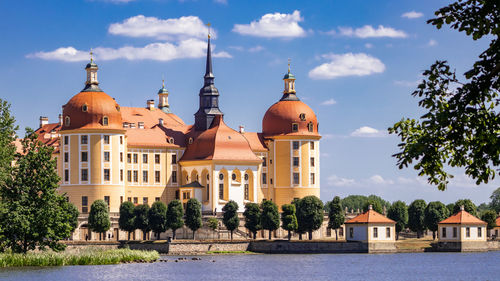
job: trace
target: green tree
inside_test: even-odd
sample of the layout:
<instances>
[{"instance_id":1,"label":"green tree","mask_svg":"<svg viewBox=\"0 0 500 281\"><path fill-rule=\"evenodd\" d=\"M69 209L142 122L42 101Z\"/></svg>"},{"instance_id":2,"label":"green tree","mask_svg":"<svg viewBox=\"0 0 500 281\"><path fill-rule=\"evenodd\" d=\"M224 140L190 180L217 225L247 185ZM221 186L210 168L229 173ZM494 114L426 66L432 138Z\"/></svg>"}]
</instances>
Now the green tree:
<instances>
[{"instance_id":1,"label":"green tree","mask_svg":"<svg viewBox=\"0 0 500 281\"><path fill-rule=\"evenodd\" d=\"M53 148L47 146L38 140L38 136L28 128L26 136L22 141L23 153L15 155L15 165L7 169L0 168L7 175L0 184L0 195L4 211L0 212L0 233L5 247L9 248L14 252L25 252L38 248L43 249L47 247L57 251L66 248L59 241L70 237L76 226L75 211L72 204L68 203L65 197L57 193L59 179L56 169L56 161L52 159ZM3 112L0 113L0 128L10 127L9 120L5 120L7 113L3 102L0 107ZM1 158L0 162L10 158L2 146ZM5 132L1 131L1 135Z\"/></svg>"},{"instance_id":2,"label":"green tree","mask_svg":"<svg viewBox=\"0 0 500 281\"><path fill-rule=\"evenodd\" d=\"M235 201L231 200L225 204L222 210L223 212L223 223L225 226L230 232L231 238L231 242L233 239L233 234L234 230L238 228L239 224L239 219L238 214L237 212L239 207L237 203Z\"/></svg>"},{"instance_id":3,"label":"green tree","mask_svg":"<svg viewBox=\"0 0 500 281\"><path fill-rule=\"evenodd\" d=\"M338 228L339 228L344 224L345 218L344 211L341 202L340 197L336 196L335 196L332 201L330 201L329 205L330 205L328 209L329 209L328 215L329 219L328 227L335 230L336 238L337 241L338 239Z\"/></svg>"},{"instance_id":4,"label":"green tree","mask_svg":"<svg viewBox=\"0 0 500 281\"><path fill-rule=\"evenodd\" d=\"M401 201L395 201L388 210L388 212L387 217L395 221L396 223L396 240L400 239L399 238L399 233L405 228L408 223L408 208L405 202Z\"/></svg>"},{"instance_id":5,"label":"green tree","mask_svg":"<svg viewBox=\"0 0 500 281\"><path fill-rule=\"evenodd\" d=\"M363 212L369 211L368 210L370 205L371 205L373 210L381 214L383 214L384 213L383 208L381 204L378 200L370 199L369 199L364 203L363 208Z\"/></svg>"},{"instance_id":6,"label":"green tree","mask_svg":"<svg viewBox=\"0 0 500 281\"><path fill-rule=\"evenodd\" d=\"M201 203L195 198L192 198L188 200L186 208L186 224L193 232L193 241L195 238L195 233L202 225Z\"/></svg>"},{"instance_id":7,"label":"green tree","mask_svg":"<svg viewBox=\"0 0 500 281\"><path fill-rule=\"evenodd\" d=\"M457 201L456 201L454 205L453 214L459 213L461 206L464 206L465 211L466 211L472 215L478 217L475 204L469 199L461 199Z\"/></svg>"},{"instance_id":8,"label":"green tree","mask_svg":"<svg viewBox=\"0 0 500 281\"><path fill-rule=\"evenodd\" d=\"M298 214L300 212L301 204L301 199L297 198L294 198L291 203L296 207L296 212L297 222L298 226L296 232L297 233L299 234L299 240L302 240L302 235L306 233L305 224L302 217L299 217Z\"/></svg>"},{"instance_id":9,"label":"green tree","mask_svg":"<svg viewBox=\"0 0 500 281\"><path fill-rule=\"evenodd\" d=\"M413 164L420 176L426 176L429 183L436 185L441 190L445 189L452 175L446 171L447 167L464 167L466 175L476 180L476 184L485 183L494 178L500 164L500 120L498 95L500 88L499 70L500 66L500 43L498 39L500 32L500 5L498 1L460 0L435 11L436 18L426 21L439 29L445 24L460 32L464 32L474 40L482 39L491 40L487 49L480 52L479 60L474 63L471 69L464 73L465 80L459 80L452 68L446 61L438 61L423 73L424 79L412 95L421 98L418 105L426 110L419 120L404 118L389 129L390 133L398 134L402 142L399 144L400 152L394 155L398 160L399 169Z\"/></svg>"},{"instance_id":10,"label":"green tree","mask_svg":"<svg viewBox=\"0 0 500 281\"><path fill-rule=\"evenodd\" d=\"M155 234L156 238L159 239L160 237L160 233L165 232L167 229L167 205L161 201L157 201L152 204L152 205L148 212L148 219L149 225L151 229Z\"/></svg>"},{"instance_id":11,"label":"green tree","mask_svg":"<svg viewBox=\"0 0 500 281\"><path fill-rule=\"evenodd\" d=\"M167 227L168 229L172 229L173 237L174 241L176 238L176 230L182 227L184 224L183 218L184 214L183 207L181 201L177 199L175 199L168 204L167 213Z\"/></svg>"},{"instance_id":12,"label":"green tree","mask_svg":"<svg viewBox=\"0 0 500 281\"><path fill-rule=\"evenodd\" d=\"M372 194L367 197L368 200L372 200L377 201L380 203L382 210L382 214L385 207L386 211L387 210L391 207L391 203L388 201L387 201L376 195L374 195Z\"/></svg>"},{"instance_id":13,"label":"green tree","mask_svg":"<svg viewBox=\"0 0 500 281\"><path fill-rule=\"evenodd\" d=\"M103 240L106 240L105 232L109 230L111 225L107 203L103 200L97 200L92 203L89 214L88 219L88 226L91 231L99 233Z\"/></svg>"},{"instance_id":14,"label":"green tree","mask_svg":"<svg viewBox=\"0 0 500 281\"><path fill-rule=\"evenodd\" d=\"M272 231L278 229L280 225L280 221L278 207L275 203L269 200L264 200L266 201L262 201L261 206L260 206L262 210L261 217L261 221L262 229L268 230L269 234L269 240L273 239L272 238Z\"/></svg>"},{"instance_id":15,"label":"green tree","mask_svg":"<svg viewBox=\"0 0 500 281\"><path fill-rule=\"evenodd\" d=\"M425 216L426 202L423 200L419 199L414 201L409 205L408 210L408 227L413 231L417 233L417 238L420 238L422 234L425 229Z\"/></svg>"},{"instance_id":16,"label":"green tree","mask_svg":"<svg viewBox=\"0 0 500 281\"><path fill-rule=\"evenodd\" d=\"M246 204L245 205L245 210L243 214L243 215L245 219L245 228L247 228L253 235L253 239L256 239L256 234L258 230L262 229L260 221L261 215L261 211L259 205L256 203L248 203Z\"/></svg>"},{"instance_id":17,"label":"green tree","mask_svg":"<svg viewBox=\"0 0 500 281\"><path fill-rule=\"evenodd\" d=\"M477 206L477 208L476 212L479 214L480 214L487 210L491 209L489 205L489 204L483 202L482 204L481 202L481 204Z\"/></svg>"},{"instance_id":18,"label":"green tree","mask_svg":"<svg viewBox=\"0 0 500 281\"><path fill-rule=\"evenodd\" d=\"M493 191L490 197L491 200L490 204L489 204L491 208L495 210L495 212L499 213L500 211L500 187Z\"/></svg>"},{"instance_id":19,"label":"green tree","mask_svg":"<svg viewBox=\"0 0 500 281\"><path fill-rule=\"evenodd\" d=\"M120 205L119 214L119 228L122 230L127 231L128 235L128 240L130 240L130 233L135 230L134 219L135 219L134 212L134 208L135 208L133 203L129 201L125 201Z\"/></svg>"},{"instance_id":20,"label":"green tree","mask_svg":"<svg viewBox=\"0 0 500 281\"><path fill-rule=\"evenodd\" d=\"M6 180L10 177L12 170L12 162L15 158L16 148L14 142L16 139L16 131L18 128L15 124L15 118L11 115L10 110L10 104L0 98L0 188L5 188Z\"/></svg>"},{"instance_id":21,"label":"green tree","mask_svg":"<svg viewBox=\"0 0 500 281\"><path fill-rule=\"evenodd\" d=\"M298 228L298 224L296 214L296 208L294 204L285 204L281 206L283 211L281 215L282 227L283 229L288 231L288 239L290 242L291 238L291 232L297 230Z\"/></svg>"},{"instance_id":22,"label":"green tree","mask_svg":"<svg viewBox=\"0 0 500 281\"><path fill-rule=\"evenodd\" d=\"M347 207L348 211L350 212L351 210L355 211L363 209L365 202L369 199L365 196L361 195L350 195L344 198L343 198L341 203L344 208Z\"/></svg>"},{"instance_id":23,"label":"green tree","mask_svg":"<svg viewBox=\"0 0 500 281\"><path fill-rule=\"evenodd\" d=\"M497 226L496 221L497 217L497 213L493 210L485 210L481 215L481 220L485 221L487 224L487 229L490 230ZM490 233L490 231L489 230L488 233L488 237Z\"/></svg>"},{"instance_id":24,"label":"green tree","mask_svg":"<svg viewBox=\"0 0 500 281\"><path fill-rule=\"evenodd\" d=\"M438 229L438 223L443 220L447 218L449 216L449 212L446 206L442 203L438 201L433 201L435 202L430 202L427 206L425 210L424 220L425 222L426 228L432 231L433 233L433 239L437 238L436 237L436 232Z\"/></svg>"},{"instance_id":25,"label":"green tree","mask_svg":"<svg viewBox=\"0 0 500 281\"><path fill-rule=\"evenodd\" d=\"M454 214L453 210L454 212L454 205L455 207L454 203L449 203L451 204L447 204L446 206L448 210L450 215L453 215Z\"/></svg>"},{"instance_id":26,"label":"green tree","mask_svg":"<svg viewBox=\"0 0 500 281\"><path fill-rule=\"evenodd\" d=\"M309 240L312 240L312 232L320 228L323 222L324 217L323 204L319 198L315 196L307 196L298 201L299 207L297 211L297 218L299 222L300 220L299 227L300 230L300 224L303 224L303 229L309 233Z\"/></svg>"},{"instance_id":27,"label":"green tree","mask_svg":"<svg viewBox=\"0 0 500 281\"><path fill-rule=\"evenodd\" d=\"M136 206L135 205L134 212L134 227L135 229L139 229L142 231L143 235L143 240L147 240L147 234L151 229L148 218L149 209L150 211L149 205L145 204L140 204Z\"/></svg>"},{"instance_id":28,"label":"green tree","mask_svg":"<svg viewBox=\"0 0 500 281\"><path fill-rule=\"evenodd\" d=\"M218 226L218 222L217 218L213 217L210 217L207 221L207 226L214 231L217 230Z\"/></svg>"}]
</instances>

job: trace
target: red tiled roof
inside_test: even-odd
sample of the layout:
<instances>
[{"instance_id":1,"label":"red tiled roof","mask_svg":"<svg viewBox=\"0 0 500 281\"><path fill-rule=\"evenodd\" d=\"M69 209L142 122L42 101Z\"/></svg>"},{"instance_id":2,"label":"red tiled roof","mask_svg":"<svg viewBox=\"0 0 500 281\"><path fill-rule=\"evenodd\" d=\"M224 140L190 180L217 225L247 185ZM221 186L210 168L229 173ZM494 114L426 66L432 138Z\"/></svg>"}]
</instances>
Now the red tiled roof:
<instances>
[{"instance_id":1,"label":"red tiled roof","mask_svg":"<svg viewBox=\"0 0 500 281\"><path fill-rule=\"evenodd\" d=\"M486 225L487 223L477 218L464 210L461 210L461 211L455 214L440 222L438 223L441 224L473 224Z\"/></svg>"},{"instance_id":2,"label":"red tiled roof","mask_svg":"<svg viewBox=\"0 0 500 281\"><path fill-rule=\"evenodd\" d=\"M168 113L168 114L157 108L151 110L147 108L137 107L122 107L121 110L122 118L123 122L135 123L137 128L137 122L144 122L145 128L151 128L159 123L159 118L163 119L164 126L168 128L179 127L186 127L186 125L181 118L172 113Z\"/></svg>"},{"instance_id":3,"label":"red tiled roof","mask_svg":"<svg viewBox=\"0 0 500 281\"><path fill-rule=\"evenodd\" d=\"M388 223L395 224L396 222L371 209L367 211L345 222L345 224L366 223Z\"/></svg>"},{"instance_id":4,"label":"red tiled roof","mask_svg":"<svg viewBox=\"0 0 500 281\"><path fill-rule=\"evenodd\" d=\"M261 133L251 132L246 132L242 134L248 142L252 150L252 151L259 152L264 152L268 151L267 147L265 145L264 140Z\"/></svg>"},{"instance_id":5,"label":"red tiled roof","mask_svg":"<svg viewBox=\"0 0 500 281\"><path fill-rule=\"evenodd\" d=\"M263 135L267 137L282 135L296 135L319 136L317 123L317 118L313 110L307 105L301 101L297 100L281 100L270 107L265 114L262 121L263 131ZM298 131L293 133L292 129L292 123L298 123ZM313 129L310 133L308 127L309 122L313 124ZM300 116L301 114L305 114L305 119L301 121Z\"/></svg>"}]
</instances>

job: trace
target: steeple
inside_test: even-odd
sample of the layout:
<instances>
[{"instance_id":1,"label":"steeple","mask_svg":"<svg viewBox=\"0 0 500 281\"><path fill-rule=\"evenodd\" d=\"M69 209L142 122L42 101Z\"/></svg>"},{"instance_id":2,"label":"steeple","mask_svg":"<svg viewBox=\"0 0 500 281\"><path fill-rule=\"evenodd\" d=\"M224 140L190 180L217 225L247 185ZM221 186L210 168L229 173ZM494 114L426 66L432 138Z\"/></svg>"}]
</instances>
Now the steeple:
<instances>
[{"instance_id":1,"label":"steeple","mask_svg":"<svg viewBox=\"0 0 500 281\"><path fill-rule=\"evenodd\" d=\"M165 88L164 79L162 79L162 87L158 92L159 101L158 108L164 112L167 113L172 113L172 111L170 109L168 101L168 97L169 93L167 89Z\"/></svg>"},{"instance_id":2,"label":"steeple","mask_svg":"<svg viewBox=\"0 0 500 281\"><path fill-rule=\"evenodd\" d=\"M81 91L84 92L102 92L102 90L98 87L99 83L97 79L97 74L98 68L97 64L94 63L93 58L93 53L91 49L90 54L90 62L86 65L85 69L87 73L87 81L86 79L85 88Z\"/></svg>"},{"instance_id":3,"label":"steeple","mask_svg":"<svg viewBox=\"0 0 500 281\"><path fill-rule=\"evenodd\" d=\"M283 78L284 82L284 89L282 98L279 100L293 100L297 101L300 99L296 96L295 83L295 77L291 72L290 67L291 61L292 60L288 59L288 71L284 76Z\"/></svg>"},{"instance_id":4,"label":"steeple","mask_svg":"<svg viewBox=\"0 0 500 281\"><path fill-rule=\"evenodd\" d=\"M208 40L206 62L206 71L204 77L204 86L200 89L199 96L199 108L195 115L195 130L200 131L206 130L211 127L212 122L217 115L223 115L218 106L219 102L218 103L219 94L218 89L214 85L214 77L212 69L211 44L210 46L210 31L208 35Z\"/></svg>"}]
</instances>

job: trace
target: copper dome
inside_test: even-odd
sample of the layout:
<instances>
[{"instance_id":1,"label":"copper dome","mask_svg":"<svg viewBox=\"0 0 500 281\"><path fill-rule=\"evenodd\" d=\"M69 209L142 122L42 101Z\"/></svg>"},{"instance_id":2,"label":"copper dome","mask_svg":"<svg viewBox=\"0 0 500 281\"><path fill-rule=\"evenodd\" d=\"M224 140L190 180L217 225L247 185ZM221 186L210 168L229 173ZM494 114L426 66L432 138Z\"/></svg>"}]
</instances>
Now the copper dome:
<instances>
[{"instance_id":1,"label":"copper dome","mask_svg":"<svg viewBox=\"0 0 500 281\"><path fill-rule=\"evenodd\" d=\"M267 111L264 116L262 124L263 128L263 134L265 137L282 135L304 135L319 136L317 118L313 110L307 105L298 99L294 100L285 100L283 99L272 105Z\"/></svg>"},{"instance_id":2,"label":"copper dome","mask_svg":"<svg viewBox=\"0 0 500 281\"><path fill-rule=\"evenodd\" d=\"M63 130L82 129L122 129L122 118L119 105L115 100L104 92L86 91L82 91L71 98L63 108Z\"/></svg>"}]
</instances>

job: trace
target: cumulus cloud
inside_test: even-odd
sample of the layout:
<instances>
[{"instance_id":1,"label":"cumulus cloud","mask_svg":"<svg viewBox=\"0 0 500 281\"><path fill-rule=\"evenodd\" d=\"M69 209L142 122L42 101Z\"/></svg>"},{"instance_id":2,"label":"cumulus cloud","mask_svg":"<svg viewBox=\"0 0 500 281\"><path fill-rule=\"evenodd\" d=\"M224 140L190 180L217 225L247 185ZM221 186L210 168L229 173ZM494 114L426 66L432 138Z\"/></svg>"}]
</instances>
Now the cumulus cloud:
<instances>
[{"instance_id":1,"label":"cumulus cloud","mask_svg":"<svg viewBox=\"0 0 500 281\"><path fill-rule=\"evenodd\" d=\"M382 185L387 185L394 184L394 181L389 179L385 179L381 176L377 174L375 175L374 175L368 179L368 182L373 184Z\"/></svg>"},{"instance_id":2,"label":"cumulus cloud","mask_svg":"<svg viewBox=\"0 0 500 281\"><path fill-rule=\"evenodd\" d=\"M321 105L327 105L325 106L333 105L337 103L333 98L326 100L321 103Z\"/></svg>"},{"instance_id":3,"label":"cumulus cloud","mask_svg":"<svg viewBox=\"0 0 500 281\"><path fill-rule=\"evenodd\" d=\"M383 25L379 25L376 29L370 25L366 25L359 28L354 29L350 27L340 27L339 30L341 35L352 37L363 38L378 38L382 37L399 38L406 38L408 35L404 31L395 29L390 27L384 27Z\"/></svg>"},{"instance_id":4,"label":"cumulus cloud","mask_svg":"<svg viewBox=\"0 0 500 281\"><path fill-rule=\"evenodd\" d=\"M196 39L189 39L181 41L177 44L167 43L154 43L141 47L126 46L118 48L97 47L93 51L97 60L113 60L117 59L138 60L146 60L167 61L184 58L197 58L206 56L206 42ZM71 62L80 61L85 61L89 59L88 52L75 49L74 47L64 47L48 52L39 52L27 55L28 58L38 58L46 60L58 60ZM213 57L231 58L230 54L226 52L213 53Z\"/></svg>"},{"instance_id":5,"label":"cumulus cloud","mask_svg":"<svg viewBox=\"0 0 500 281\"><path fill-rule=\"evenodd\" d=\"M388 135L384 132L367 126L364 126L357 129L350 134L350 136L355 137L383 137Z\"/></svg>"},{"instance_id":6,"label":"cumulus cloud","mask_svg":"<svg viewBox=\"0 0 500 281\"><path fill-rule=\"evenodd\" d=\"M335 186L339 187L350 186L354 185L356 183L354 179L344 178L339 177L336 175L332 175L327 178L327 184L330 186Z\"/></svg>"},{"instance_id":7,"label":"cumulus cloud","mask_svg":"<svg viewBox=\"0 0 500 281\"><path fill-rule=\"evenodd\" d=\"M412 11L404 13L400 16L405 18L412 19L419 18L423 16L423 13L414 11Z\"/></svg>"},{"instance_id":8,"label":"cumulus cloud","mask_svg":"<svg viewBox=\"0 0 500 281\"><path fill-rule=\"evenodd\" d=\"M139 15L129 18L120 23L114 23L109 26L108 31L111 34L132 37L145 37L161 39L169 39L206 38L208 30L202 21L196 16L184 16L179 18L161 19L154 17L147 17L143 15ZM215 33L212 30L212 37L215 37Z\"/></svg>"},{"instance_id":9,"label":"cumulus cloud","mask_svg":"<svg viewBox=\"0 0 500 281\"><path fill-rule=\"evenodd\" d=\"M321 56L324 58L330 60L330 62L324 63L316 67L309 71L309 77L313 79L333 79L345 76L364 76L377 73L381 73L385 71L385 65L378 59L364 53L358 53L356 54L350 53L344 54L328 54Z\"/></svg>"},{"instance_id":10,"label":"cumulus cloud","mask_svg":"<svg viewBox=\"0 0 500 281\"><path fill-rule=\"evenodd\" d=\"M232 31L240 34L259 37L276 38L274 37L283 38L287 38L302 37L306 35L306 31L298 23L304 20L300 15L300 11L296 10L291 14L271 13L263 15L259 20L253 21L249 24L235 24Z\"/></svg>"}]
</instances>

